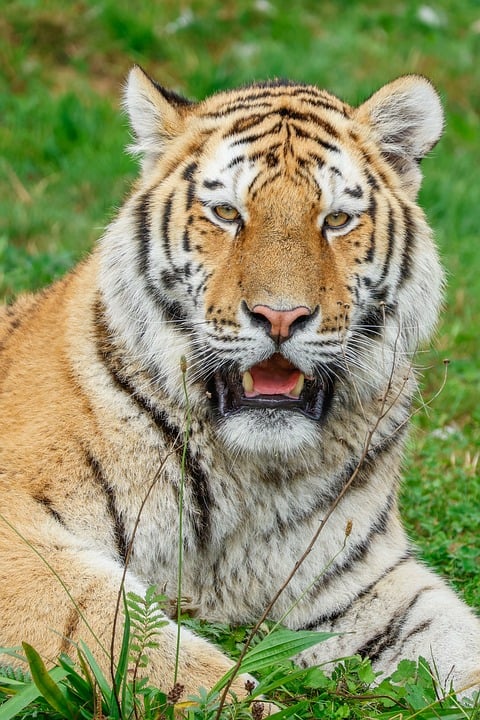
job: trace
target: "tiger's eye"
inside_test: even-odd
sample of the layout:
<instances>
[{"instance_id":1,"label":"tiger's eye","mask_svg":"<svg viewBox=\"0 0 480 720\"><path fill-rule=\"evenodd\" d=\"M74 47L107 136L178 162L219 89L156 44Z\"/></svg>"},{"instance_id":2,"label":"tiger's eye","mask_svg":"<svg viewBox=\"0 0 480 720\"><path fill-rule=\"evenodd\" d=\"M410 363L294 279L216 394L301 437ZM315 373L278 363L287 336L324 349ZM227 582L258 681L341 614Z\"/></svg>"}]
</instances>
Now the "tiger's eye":
<instances>
[{"instance_id":1,"label":"tiger's eye","mask_svg":"<svg viewBox=\"0 0 480 720\"><path fill-rule=\"evenodd\" d=\"M327 228L338 228L342 227L348 223L351 217L346 213L342 211L338 212L334 212L329 214L325 217L324 224Z\"/></svg>"},{"instance_id":2,"label":"tiger's eye","mask_svg":"<svg viewBox=\"0 0 480 720\"><path fill-rule=\"evenodd\" d=\"M214 207L213 210L216 215L221 219L228 222L234 222L240 219L240 213L233 206L226 204L222 204Z\"/></svg>"}]
</instances>

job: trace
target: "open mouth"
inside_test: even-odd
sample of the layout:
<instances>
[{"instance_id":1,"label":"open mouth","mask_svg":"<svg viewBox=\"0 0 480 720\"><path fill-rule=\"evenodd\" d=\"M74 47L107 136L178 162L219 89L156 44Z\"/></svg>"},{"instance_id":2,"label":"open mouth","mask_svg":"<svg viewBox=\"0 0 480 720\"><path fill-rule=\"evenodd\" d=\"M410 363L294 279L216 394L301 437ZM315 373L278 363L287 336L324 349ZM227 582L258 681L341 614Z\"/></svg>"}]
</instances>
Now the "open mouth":
<instances>
[{"instance_id":1,"label":"open mouth","mask_svg":"<svg viewBox=\"0 0 480 720\"><path fill-rule=\"evenodd\" d=\"M331 386L318 377L314 378L307 376L280 354L276 353L269 358L253 366L242 374L231 369L216 372L214 378L214 388L220 414L225 417L246 409L270 409L295 410L312 419L319 421L326 410L331 393Z\"/></svg>"}]
</instances>

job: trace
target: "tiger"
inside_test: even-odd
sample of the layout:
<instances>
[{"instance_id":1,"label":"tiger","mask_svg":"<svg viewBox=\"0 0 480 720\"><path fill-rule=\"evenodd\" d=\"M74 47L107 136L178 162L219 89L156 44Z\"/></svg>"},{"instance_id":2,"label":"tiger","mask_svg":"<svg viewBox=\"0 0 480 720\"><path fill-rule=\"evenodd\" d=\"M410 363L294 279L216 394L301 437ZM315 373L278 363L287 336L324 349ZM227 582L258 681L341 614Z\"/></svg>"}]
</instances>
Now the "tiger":
<instances>
[{"instance_id":1,"label":"tiger","mask_svg":"<svg viewBox=\"0 0 480 720\"><path fill-rule=\"evenodd\" d=\"M279 79L255 82L193 102L160 85L136 65L125 83L124 104L132 129L131 153L139 158L139 174L126 200L92 252L67 275L39 293L22 295L0 314L0 646L9 647L28 641L50 664L85 641L104 668L111 643L120 589L142 595L152 586L176 598L182 545L181 590L200 618L229 625L251 625L263 615L294 630L320 630L333 636L294 657L299 667L332 666L339 657L369 657L377 673L391 675L402 658L429 660L439 688L473 692L480 681L480 623L476 616L442 578L418 560L398 514L402 459L418 381L413 359L417 348L433 336L443 296L444 276L431 230L416 198L422 178L420 163L441 137L445 120L439 95L429 80L413 73L389 82L356 107L314 85ZM171 687L179 639L178 679L188 694L212 688L233 664L223 651L166 615L157 646L149 649L149 680L166 691ZM248 675L238 675L231 691L245 698ZM118 659L119 632L111 645Z\"/></svg>"}]
</instances>

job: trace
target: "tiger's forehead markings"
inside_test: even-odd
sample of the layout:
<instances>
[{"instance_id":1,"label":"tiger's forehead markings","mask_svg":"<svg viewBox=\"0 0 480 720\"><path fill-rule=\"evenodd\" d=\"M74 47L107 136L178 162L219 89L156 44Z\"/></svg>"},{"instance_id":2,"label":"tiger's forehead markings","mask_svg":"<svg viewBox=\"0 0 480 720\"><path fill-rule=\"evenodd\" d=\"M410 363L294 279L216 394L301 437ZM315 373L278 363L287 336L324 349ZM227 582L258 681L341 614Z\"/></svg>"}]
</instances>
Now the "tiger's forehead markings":
<instances>
[{"instance_id":1,"label":"tiger's forehead markings","mask_svg":"<svg viewBox=\"0 0 480 720\"><path fill-rule=\"evenodd\" d=\"M280 106L276 107L272 105L266 113L256 113L246 118L241 118L235 121L228 131L225 136L241 133L261 124L267 120L275 118L279 115L282 120L276 122L272 131L282 127L285 121L288 122L291 127L295 129L299 137L304 136L308 137L309 133L298 123L311 123L316 127L321 128L335 139L339 139L339 133L333 125L333 124L320 115L309 110L301 110L288 107L284 102Z\"/></svg>"},{"instance_id":2,"label":"tiger's forehead markings","mask_svg":"<svg viewBox=\"0 0 480 720\"><path fill-rule=\"evenodd\" d=\"M365 180L356 151L351 153L348 148L357 144L351 137L351 109L332 95L309 86L279 84L259 86L239 92L235 98L219 94L205 102L205 115L218 121L216 129L212 126L212 143L205 153L201 182L202 190L210 194L201 197L206 204L227 203L236 205L244 213L248 196L252 202L264 186L288 175L295 184L300 178L310 184L318 200L322 199L322 204L342 205L353 213L363 211L368 200L361 189ZM213 113L209 110L215 101L219 105Z\"/></svg>"},{"instance_id":3,"label":"tiger's forehead markings","mask_svg":"<svg viewBox=\"0 0 480 720\"><path fill-rule=\"evenodd\" d=\"M244 89L240 88L232 97L232 92L226 93L217 93L203 102L204 108L201 113L203 117L219 118L239 112L262 109L266 111L278 102L279 97L294 99L303 103L348 117L350 116L350 108L335 96L314 86L294 83L286 81L273 81L264 83L257 83Z\"/></svg>"}]
</instances>

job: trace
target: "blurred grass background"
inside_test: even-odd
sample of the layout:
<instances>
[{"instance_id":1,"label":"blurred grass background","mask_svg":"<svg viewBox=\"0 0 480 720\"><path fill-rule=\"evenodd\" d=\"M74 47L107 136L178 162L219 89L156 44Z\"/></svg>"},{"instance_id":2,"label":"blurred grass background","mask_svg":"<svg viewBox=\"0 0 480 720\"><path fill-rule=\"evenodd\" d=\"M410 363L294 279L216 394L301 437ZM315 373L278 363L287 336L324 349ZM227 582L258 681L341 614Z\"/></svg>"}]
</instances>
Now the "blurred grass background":
<instances>
[{"instance_id":1,"label":"blurred grass background","mask_svg":"<svg viewBox=\"0 0 480 720\"><path fill-rule=\"evenodd\" d=\"M433 350L418 356L425 373L423 397L427 402L442 384L445 357L451 359L446 387L429 408L416 414L410 454L406 462L402 509L410 532L424 558L448 576L469 601L480 608L480 542L478 536L480 513L479 451L480 447L480 252L479 114L480 108L480 0L374 1L322 0L202 0L164 1L90 0L6 0L0 18L0 296L9 299L21 290L39 288L64 272L88 251L123 198L137 168L123 150L130 137L120 106L121 85L131 64L139 63L161 83L198 100L212 91L257 79L279 76L320 84L355 105L394 76L412 72L426 74L438 87L446 106L447 124L444 138L424 164L425 180L420 199L436 232L449 280L444 316Z\"/></svg>"}]
</instances>

